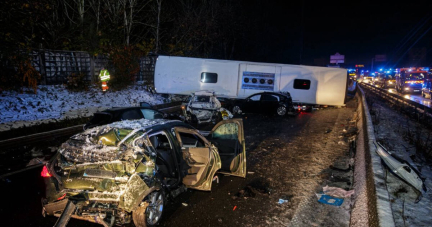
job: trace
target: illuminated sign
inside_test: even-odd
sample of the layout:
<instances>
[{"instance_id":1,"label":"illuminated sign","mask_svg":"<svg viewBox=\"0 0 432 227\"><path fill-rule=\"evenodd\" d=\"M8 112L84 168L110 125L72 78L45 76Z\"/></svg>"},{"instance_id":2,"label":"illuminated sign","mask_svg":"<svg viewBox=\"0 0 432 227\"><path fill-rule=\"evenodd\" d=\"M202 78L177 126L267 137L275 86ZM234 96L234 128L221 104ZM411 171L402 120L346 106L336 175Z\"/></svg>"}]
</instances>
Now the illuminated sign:
<instances>
[{"instance_id":1,"label":"illuminated sign","mask_svg":"<svg viewBox=\"0 0 432 227\"><path fill-rule=\"evenodd\" d=\"M355 65L356 68L360 68L364 67L364 65Z\"/></svg>"}]
</instances>

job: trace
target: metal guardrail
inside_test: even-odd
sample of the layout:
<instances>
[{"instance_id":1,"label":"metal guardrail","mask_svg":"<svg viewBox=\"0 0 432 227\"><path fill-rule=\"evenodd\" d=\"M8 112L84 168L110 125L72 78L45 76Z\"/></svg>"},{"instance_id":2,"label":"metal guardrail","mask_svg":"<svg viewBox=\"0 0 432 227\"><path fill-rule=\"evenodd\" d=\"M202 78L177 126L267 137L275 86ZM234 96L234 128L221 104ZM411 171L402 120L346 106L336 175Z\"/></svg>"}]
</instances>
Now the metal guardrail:
<instances>
[{"instance_id":1,"label":"metal guardrail","mask_svg":"<svg viewBox=\"0 0 432 227\"><path fill-rule=\"evenodd\" d=\"M402 111L414 118L418 121L426 124L430 127L432 127L432 108L428 107L424 105L411 100L407 99L400 95L395 93L392 93L387 90L382 89L374 86L370 84L362 83L358 84L363 88L365 88L365 92L372 92L375 96L379 97L385 101L389 102L398 108Z\"/></svg>"},{"instance_id":2,"label":"metal guardrail","mask_svg":"<svg viewBox=\"0 0 432 227\"><path fill-rule=\"evenodd\" d=\"M83 130L83 125L79 125L70 127L67 128L54 130L46 132L38 133L26 136L18 137L0 141L0 148L5 149L14 147L19 146L23 146L43 141L49 140L60 137L66 136L70 136L80 132ZM157 109L163 112L168 113L174 112L180 110L181 102L174 102L170 103L167 103L153 106L153 108Z\"/></svg>"}]
</instances>

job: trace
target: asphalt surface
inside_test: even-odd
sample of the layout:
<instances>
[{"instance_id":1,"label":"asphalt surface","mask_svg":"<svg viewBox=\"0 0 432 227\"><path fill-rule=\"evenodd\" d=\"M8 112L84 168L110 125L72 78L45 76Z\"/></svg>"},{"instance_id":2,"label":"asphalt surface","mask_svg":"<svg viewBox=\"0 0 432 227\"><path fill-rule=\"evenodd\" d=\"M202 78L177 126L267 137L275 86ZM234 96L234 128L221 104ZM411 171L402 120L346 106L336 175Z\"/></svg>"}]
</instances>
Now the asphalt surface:
<instances>
[{"instance_id":1,"label":"asphalt surface","mask_svg":"<svg viewBox=\"0 0 432 227\"><path fill-rule=\"evenodd\" d=\"M349 226L349 200L341 210L321 204L316 202L315 192L319 192L324 185L331 185L340 187L350 190L352 183L349 175L339 182L329 179L334 176L329 166L347 162L350 158L347 132L353 131L349 123L354 115L356 105L355 100L350 100L346 108L328 108L301 114L295 117L280 117L264 115L243 115L246 142L248 174L246 179L219 175L219 183L213 182L212 192L205 192L190 190L173 199L166 204L164 213L160 226L278 226L296 223L300 226L325 225ZM0 188L3 199L0 205L0 214L2 218L3 226L53 226L57 218L53 217L42 217L40 200L44 193L44 185L40 176L41 168L35 168L24 172L0 179ZM72 219L67 226L100 226L95 224ZM299 211L311 217L305 219L299 218ZM279 198L288 201L283 204L278 204ZM303 210L307 208L312 208L312 213ZM206 126L207 131L212 126ZM306 222L310 218L313 222Z\"/></svg>"}]
</instances>

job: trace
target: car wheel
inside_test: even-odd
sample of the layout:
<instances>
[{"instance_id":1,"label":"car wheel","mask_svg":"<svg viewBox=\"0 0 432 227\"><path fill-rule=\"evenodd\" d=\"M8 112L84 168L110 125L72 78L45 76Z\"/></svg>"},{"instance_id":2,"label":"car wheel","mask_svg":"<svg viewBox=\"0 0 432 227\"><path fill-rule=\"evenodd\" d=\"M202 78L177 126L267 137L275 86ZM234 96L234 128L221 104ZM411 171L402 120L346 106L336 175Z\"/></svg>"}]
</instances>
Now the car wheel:
<instances>
[{"instance_id":1,"label":"car wheel","mask_svg":"<svg viewBox=\"0 0 432 227\"><path fill-rule=\"evenodd\" d=\"M241 114L242 112L239 106L234 106L232 109L233 114Z\"/></svg>"},{"instance_id":2,"label":"car wheel","mask_svg":"<svg viewBox=\"0 0 432 227\"><path fill-rule=\"evenodd\" d=\"M142 204L134 211L132 215L135 226L140 227L149 227L158 225L161 219L163 214L165 202L165 195L162 190L152 192L148 195L146 200L142 202Z\"/></svg>"},{"instance_id":3,"label":"car wheel","mask_svg":"<svg viewBox=\"0 0 432 227\"><path fill-rule=\"evenodd\" d=\"M286 114L287 110L285 106L279 106L277 109L277 114L280 116L284 116Z\"/></svg>"}]
</instances>

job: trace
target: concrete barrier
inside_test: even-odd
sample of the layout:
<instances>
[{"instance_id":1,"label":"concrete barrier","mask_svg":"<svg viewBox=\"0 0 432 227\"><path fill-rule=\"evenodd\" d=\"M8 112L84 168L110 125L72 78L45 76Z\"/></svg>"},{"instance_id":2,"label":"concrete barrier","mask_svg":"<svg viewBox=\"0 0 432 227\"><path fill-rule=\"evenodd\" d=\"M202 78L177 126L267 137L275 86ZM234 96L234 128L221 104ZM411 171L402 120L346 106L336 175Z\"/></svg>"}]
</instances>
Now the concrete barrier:
<instances>
[{"instance_id":1,"label":"concrete barrier","mask_svg":"<svg viewBox=\"0 0 432 227\"><path fill-rule=\"evenodd\" d=\"M376 147L372 144L375 140L374 129L369 111L363 91L359 86L358 88L357 97L359 101L357 112L357 126L359 130L356 149L354 177L354 187L356 192L354 205L351 216L350 226L370 226L391 227L395 226L385 179L385 173L380 158L375 151Z\"/></svg>"}]
</instances>

